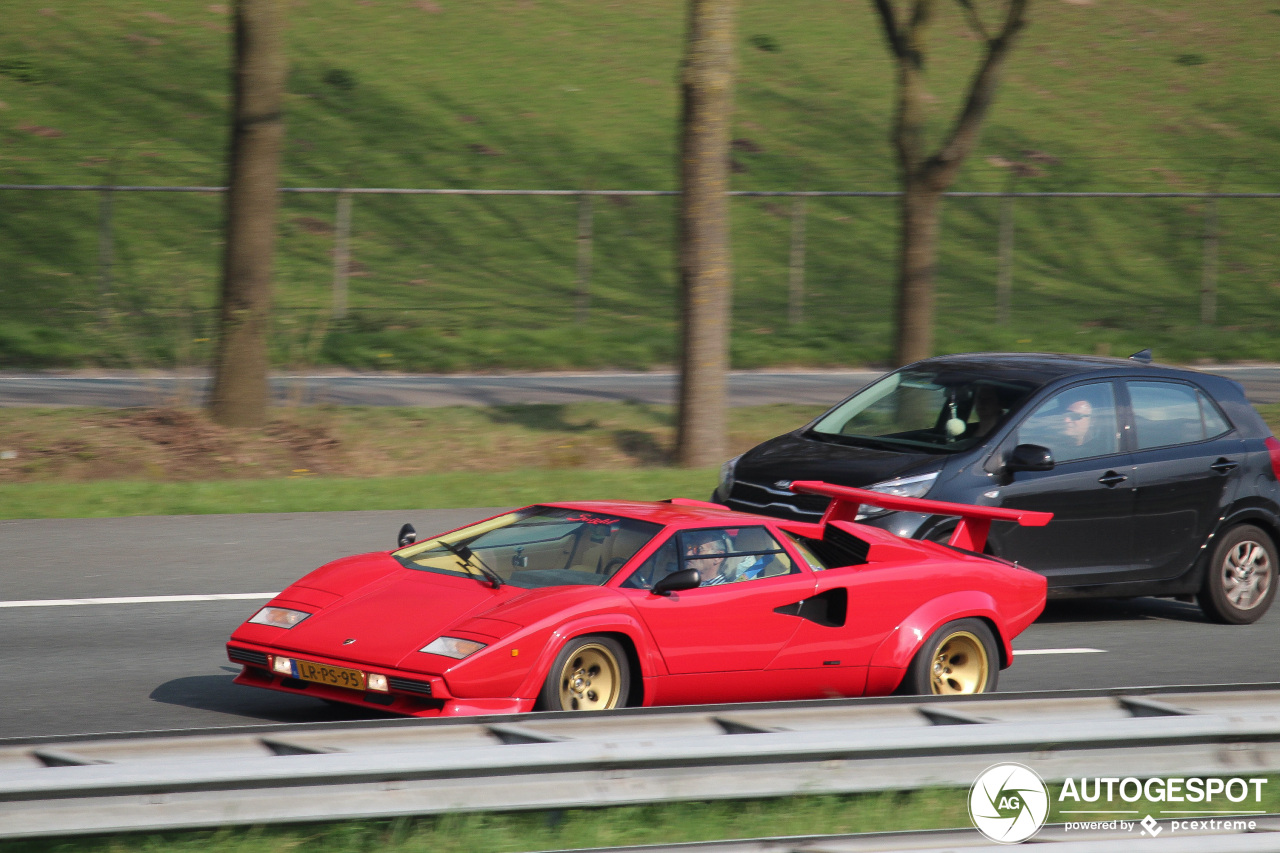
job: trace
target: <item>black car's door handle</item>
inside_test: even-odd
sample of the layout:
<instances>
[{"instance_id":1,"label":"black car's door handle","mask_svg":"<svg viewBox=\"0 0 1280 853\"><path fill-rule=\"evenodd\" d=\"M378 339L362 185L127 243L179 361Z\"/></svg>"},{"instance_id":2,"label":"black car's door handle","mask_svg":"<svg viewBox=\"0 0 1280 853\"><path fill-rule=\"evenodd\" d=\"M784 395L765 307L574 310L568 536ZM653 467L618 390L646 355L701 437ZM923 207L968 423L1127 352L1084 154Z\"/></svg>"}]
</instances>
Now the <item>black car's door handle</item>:
<instances>
[{"instance_id":1,"label":"black car's door handle","mask_svg":"<svg viewBox=\"0 0 1280 853\"><path fill-rule=\"evenodd\" d=\"M1214 471L1220 474L1226 474L1238 467L1239 463L1225 458L1220 458L1209 467Z\"/></svg>"},{"instance_id":2,"label":"black car's door handle","mask_svg":"<svg viewBox=\"0 0 1280 853\"><path fill-rule=\"evenodd\" d=\"M1114 471L1108 471L1097 481L1101 484L1110 488L1124 482L1128 479L1127 476L1119 474Z\"/></svg>"}]
</instances>

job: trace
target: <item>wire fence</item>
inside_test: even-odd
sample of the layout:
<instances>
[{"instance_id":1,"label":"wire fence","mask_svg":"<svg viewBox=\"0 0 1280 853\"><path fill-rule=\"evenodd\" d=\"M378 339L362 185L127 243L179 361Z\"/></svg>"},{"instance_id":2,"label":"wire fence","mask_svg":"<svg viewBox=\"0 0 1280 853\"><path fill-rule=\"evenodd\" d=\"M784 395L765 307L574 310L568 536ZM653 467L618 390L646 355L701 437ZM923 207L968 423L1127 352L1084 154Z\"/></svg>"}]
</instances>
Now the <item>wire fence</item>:
<instances>
[{"instance_id":1,"label":"wire fence","mask_svg":"<svg viewBox=\"0 0 1280 853\"><path fill-rule=\"evenodd\" d=\"M507 305L526 324L586 326L594 314L624 319L655 314L651 296L674 310L672 190L642 190L283 187L281 255L291 257L278 307L293 329L290 361L313 362L334 323L351 323L363 313L374 328L396 313L431 315L422 322L448 336L452 322L499 326L510 318L476 319L478 307L467 302L469 275L500 282ZM1247 279L1248 305L1280 284L1274 262L1276 192L1026 191L949 191L939 278L984 280L986 320L1004 328L1013 323L1022 301L1033 311L1047 302L1022 280L1091 276L1105 292L1107 273L1076 270L1085 254L1103 248L1121 278L1128 263L1138 264L1133 280L1141 291L1142 263L1176 266L1183 312L1194 309L1196 325L1210 329L1220 323L1225 258L1228 279ZM153 334L180 318L189 351L177 359L200 360L194 350L211 338L218 263L220 203L176 212L161 204L123 220L118 205L131 194L219 196L225 187L92 184L0 184L0 227L23 220L21 194L93 194L97 210L76 210L77 231L97 234L92 252L81 234L58 248L66 269L46 251L32 262L48 275L79 281L77 296L27 306L40 313L95 315L101 325L134 318L133 336ZM870 268L882 291L892 284L893 246L893 191L734 191L735 208L756 200L764 207L735 213L735 248L742 293L735 310L748 330L855 322L847 293L838 295L832 281L866 280ZM405 197L446 197L451 205L424 218ZM893 297L861 288L857 298L866 308L885 315ZM1081 211L1090 203L1105 204L1117 227L1100 226ZM495 254L493 246L514 236L529 241L528 253ZM154 259L137 256L147 229L152 250L164 246ZM639 214L628 208L644 198L666 205ZM874 204L853 215L839 204ZM535 205L569 201L572 211ZM464 213L453 200L474 205ZM515 209L516 198L535 206ZM1137 213L1121 204L1146 206ZM315 204L328 195L332 207Z\"/></svg>"}]
</instances>

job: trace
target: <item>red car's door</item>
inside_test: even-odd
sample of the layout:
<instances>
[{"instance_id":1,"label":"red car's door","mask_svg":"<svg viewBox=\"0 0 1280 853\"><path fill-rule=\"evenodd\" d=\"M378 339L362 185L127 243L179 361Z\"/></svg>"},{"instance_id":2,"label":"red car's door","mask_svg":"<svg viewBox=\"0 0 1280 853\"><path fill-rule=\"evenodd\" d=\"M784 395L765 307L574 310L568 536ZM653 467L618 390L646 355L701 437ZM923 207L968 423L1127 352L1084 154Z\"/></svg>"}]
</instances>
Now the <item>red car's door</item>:
<instances>
[{"instance_id":1,"label":"red car's door","mask_svg":"<svg viewBox=\"0 0 1280 853\"><path fill-rule=\"evenodd\" d=\"M622 590L630 597L656 642L671 674L756 670L764 669L795 634L800 622L795 616L776 613L774 609L792 605L812 594L814 587L813 576L803 573L693 589L662 596L639 590Z\"/></svg>"},{"instance_id":2,"label":"red car's door","mask_svg":"<svg viewBox=\"0 0 1280 853\"><path fill-rule=\"evenodd\" d=\"M716 566L725 566L725 574L713 578L704 574L703 587L659 596L643 588L622 588L649 629L672 675L683 674L764 670L796 632L800 621L793 615L774 612L811 596L816 582L810 570L796 565L763 527L724 530L725 551L717 553ZM678 566L702 569L711 562L690 542L676 551L688 551ZM649 574L654 580L674 568L674 564ZM746 564L752 567L736 575L734 568Z\"/></svg>"}]
</instances>

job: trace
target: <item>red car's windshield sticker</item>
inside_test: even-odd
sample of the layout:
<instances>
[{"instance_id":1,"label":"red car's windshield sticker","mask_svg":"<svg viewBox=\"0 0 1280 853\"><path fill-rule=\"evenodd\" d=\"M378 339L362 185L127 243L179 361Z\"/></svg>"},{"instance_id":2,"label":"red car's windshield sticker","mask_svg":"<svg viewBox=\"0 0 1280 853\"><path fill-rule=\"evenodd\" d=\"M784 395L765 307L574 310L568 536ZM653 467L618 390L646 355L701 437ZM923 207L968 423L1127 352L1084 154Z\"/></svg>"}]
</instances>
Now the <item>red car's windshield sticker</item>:
<instances>
[{"instance_id":1,"label":"red car's windshield sticker","mask_svg":"<svg viewBox=\"0 0 1280 853\"><path fill-rule=\"evenodd\" d=\"M583 522L588 524L605 525L611 525L617 523L620 519L597 516L590 516L583 514L584 515L568 517L564 520L569 521Z\"/></svg>"}]
</instances>

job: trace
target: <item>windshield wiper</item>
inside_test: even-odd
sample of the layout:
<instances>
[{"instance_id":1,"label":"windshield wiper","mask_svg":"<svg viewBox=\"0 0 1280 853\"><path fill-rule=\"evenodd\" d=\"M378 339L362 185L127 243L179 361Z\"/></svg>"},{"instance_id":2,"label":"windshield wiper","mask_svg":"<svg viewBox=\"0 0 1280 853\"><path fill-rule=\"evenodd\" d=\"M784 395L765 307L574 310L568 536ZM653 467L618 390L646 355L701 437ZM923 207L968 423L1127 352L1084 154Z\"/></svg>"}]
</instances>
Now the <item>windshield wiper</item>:
<instances>
[{"instance_id":1,"label":"windshield wiper","mask_svg":"<svg viewBox=\"0 0 1280 853\"><path fill-rule=\"evenodd\" d=\"M495 572L484 564L482 560L466 545L456 546L442 540L436 540L438 544L460 559L465 565L477 570L487 578L493 588L498 590L504 583L503 579Z\"/></svg>"},{"instance_id":2,"label":"windshield wiper","mask_svg":"<svg viewBox=\"0 0 1280 853\"><path fill-rule=\"evenodd\" d=\"M806 437L823 442L857 446L863 446L892 451L901 451L901 445L891 441L859 435L824 433L811 429L806 433Z\"/></svg>"}]
</instances>

